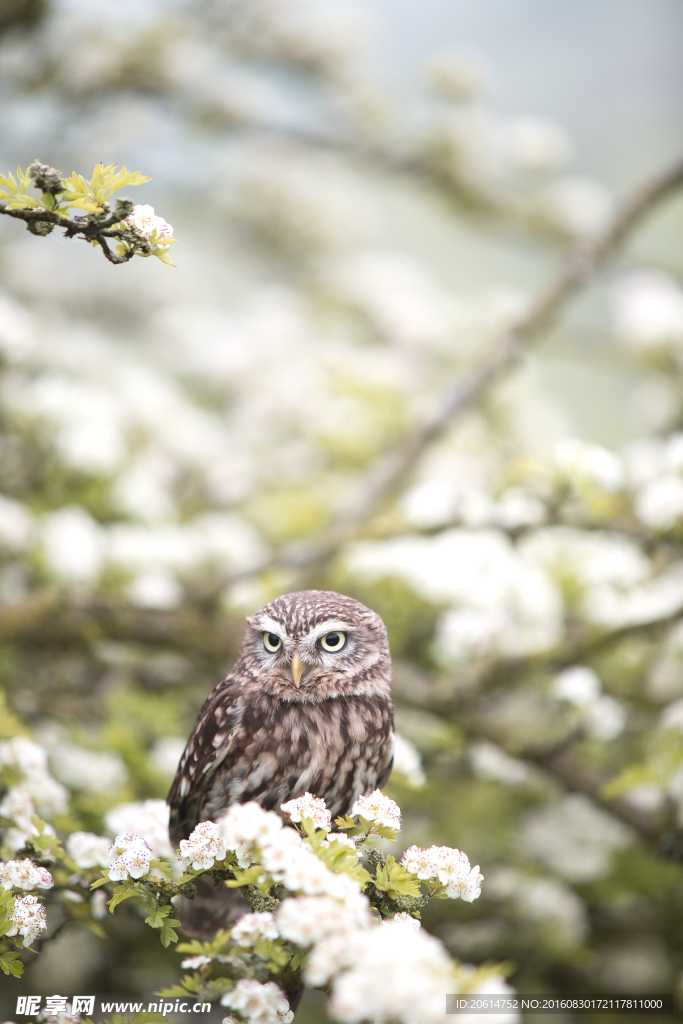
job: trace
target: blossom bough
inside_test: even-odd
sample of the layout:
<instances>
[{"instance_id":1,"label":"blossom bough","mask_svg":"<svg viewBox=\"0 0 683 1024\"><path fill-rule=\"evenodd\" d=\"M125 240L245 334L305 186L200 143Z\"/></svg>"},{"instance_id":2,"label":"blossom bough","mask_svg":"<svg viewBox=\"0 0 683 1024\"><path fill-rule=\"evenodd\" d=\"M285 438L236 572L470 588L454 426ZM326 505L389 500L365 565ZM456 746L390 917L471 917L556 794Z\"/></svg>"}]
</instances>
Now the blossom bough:
<instances>
[{"instance_id":1,"label":"blossom bough","mask_svg":"<svg viewBox=\"0 0 683 1024\"><path fill-rule=\"evenodd\" d=\"M106 167L101 163L96 166L90 181L75 172L66 179L61 172L35 159L25 172L17 167L17 180L12 174L0 175L0 213L24 221L31 234L45 237L57 227L63 227L65 238L79 237L101 248L107 260L114 264L126 263L135 255L146 257L155 256L167 265L176 266L169 254L169 248L175 241L172 227L149 206L135 206L129 198L117 197L112 211L109 201L115 191L128 186L136 186L149 182L151 178L113 164ZM40 195L36 196L28 191L32 185ZM114 250L109 247L110 239L116 242Z\"/></svg>"}]
</instances>

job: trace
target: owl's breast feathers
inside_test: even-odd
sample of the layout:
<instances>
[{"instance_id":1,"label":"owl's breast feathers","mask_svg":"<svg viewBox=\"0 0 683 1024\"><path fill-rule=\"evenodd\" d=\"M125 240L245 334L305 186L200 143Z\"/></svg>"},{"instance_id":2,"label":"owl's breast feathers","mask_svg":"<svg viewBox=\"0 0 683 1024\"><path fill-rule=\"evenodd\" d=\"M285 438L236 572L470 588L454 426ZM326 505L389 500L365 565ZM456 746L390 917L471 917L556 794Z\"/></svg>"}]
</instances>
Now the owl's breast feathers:
<instances>
[{"instance_id":1,"label":"owl's breast feathers","mask_svg":"<svg viewBox=\"0 0 683 1024\"><path fill-rule=\"evenodd\" d=\"M263 691L245 690L234 676L228 676L208 697L189 740L169 794L171 839L175 843L188 836L200 820L216 820L232 804L254 800L267 809L279 809L279 805L308 791L324 799L334 816L348 812L356 798L383 785L390 774L392 759L392 705L389 696L382 693L341 695L316 702L290 702Z\"/></svg>"}]
</instances>

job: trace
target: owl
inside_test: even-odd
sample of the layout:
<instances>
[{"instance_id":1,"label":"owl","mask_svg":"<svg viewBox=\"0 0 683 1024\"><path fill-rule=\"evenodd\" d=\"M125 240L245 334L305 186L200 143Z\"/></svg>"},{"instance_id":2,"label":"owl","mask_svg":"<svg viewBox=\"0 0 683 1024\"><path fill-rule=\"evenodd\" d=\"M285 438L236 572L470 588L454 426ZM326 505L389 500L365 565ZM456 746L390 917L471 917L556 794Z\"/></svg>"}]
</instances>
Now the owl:
<instances>
[{"instance_id":1,"label":"owl","mask_svg":"<svg viewBox=\"0 0 683 1024\"><path fill-rule=\"evenodd\" d=\"M247 619L247 629L237 661L228 676L210 694L200 712L169 793L171 841L177 846L203 820L218 820L231 804L255 801L265 809L279 810L282 803L308 792L324 799L333 817L349 812L356 798L383 786L392 770L393 716L390 694L391 662L385 625L376 613L350 597L331 592L310 590L281 596ZM180 911L185 933L205 937L228 925L240 911L233 890L213 890L202 879L197 899Z\"/></svg>"}]
</instances>

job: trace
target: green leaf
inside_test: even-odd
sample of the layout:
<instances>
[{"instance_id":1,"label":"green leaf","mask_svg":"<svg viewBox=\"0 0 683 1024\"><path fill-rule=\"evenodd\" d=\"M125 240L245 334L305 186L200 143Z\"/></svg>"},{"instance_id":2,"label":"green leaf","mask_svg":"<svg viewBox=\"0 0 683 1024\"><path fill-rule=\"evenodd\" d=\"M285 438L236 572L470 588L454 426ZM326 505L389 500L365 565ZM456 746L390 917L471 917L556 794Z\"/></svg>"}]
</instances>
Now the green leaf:
<instances>
[{"instance_id":1,"label":"green leaf","mask_svg":"<svg viewBox=\"0 0 683 1024\"><path fill-rule=\"evenodd\" d=\"M291 958L289 965L290 969L294 971L299 969L307 956L308 950L305 949L297 948Z\"/></svg>"},{"instance_id":2,"label":"green leaf","mask_svg":"<svg viewBox=\"0 0 683 1024\"><path fill-rule=\"evenodd\" d=\"M125 900L134 896L136 892L131 882L126 882L122 885L115 887L113 896L107 903L110 909L110 913L113 913L115 907Z\"/></svg>"},{"instance_id":3,"label":"green leaf","mask_svg":"<svg viewBox=\"0 0 683 1024\"><path fill-rule=\"evenodd\" d=\"M110 881L108 874L90 884L90 890L94 890L100 887Z\"/></svg>"},{"instance_id":4,"label":"green leaf","mask_svg":"<svg viewBox=\"0 0 683 1024\"><path fill-rule=\"evenodd\" d=\"M399 895L415 898L419 896L421 892L419 882L415 877L408 872L401 865L397 865L393 856L388 855L385 866L378 866L375 881L376 887L390 896Z\"/></svg>"},{"instance_id":5,"label":"green leaf","mask_svg":"<svg viewBox=\"0 0 683 1024\"><path fill-rule=\"evenodd\" d=\"M19 959L20 953L12 950L0 955L0 967L5 975L10 975L17 978L22 976L23 972L23 964Z\"/></svg>"},{"instance_id":6,"label":"green leaf","mask_svg":"<svg viewBox=\"0 0 683 1024\"><path fill-rule=\"evenodd\" d=\"M15 198L11 198L6 202L9 209L39 208L41 205L37 198L29 196L20 196Z\"/></svg>"},{"instance_id":7,"label":"green leaf","mask_svg":"<svg viewBox=\"0 0 683 1024\"><path fill-rule=\"evenodd\" d=\"M180 985L174 985L167 988L163 988L154 994L161 996L175 997L176 996L185 996L191 993Z\"/></svg>"},{"instance_id":8,"label":"green leaf","mask_svg":"<svg viewBox=\"0 0 683 1024\"><path fill-rule=\"evenodd\" d=\"M180 921L168 916L173 908L169 905L153 908L145 919L145 923L152 928L161 930L161 941L164 947L168 947L172 942L176 942L178 937L177 933L174 929L180 926Z\"/></svg>"},{"instance_id":9,"label":"green leaf","mask_svg":"<svg viewBox=\"0 0 683 1024\"><path fill-rule=\"evenodd\" d=\"M173 869L168 861L155 858L150 861L150 870L155 868L162 872L168 879L175 879Z\"/></svg>"},{"instance_id":10,"label":"green leaf","mask_svg":"<svg viewBox=\"0 0 683 1024\"><path fill-rule=\"evenodd\" d=\"M0 186L5 191L12 195L16 196L20 195L20 191L16 181L11 173L8 176L0 175Z\"/></svg>"},{"instance_id":11,"label":"green leaf","mask_svg":"<svg viewBox=\"0 0 683 1024\"><path fill-rule=\"evenodd\" d=\"M263 868L259 865L254 865L243 871L237 868L233 868L234 879L229 879L225 880L225 885L230 888L236 888L248 884L258 885L258 879L265 873Z\"/></svg>"},{"instance_id":12,"label":"green leaf","mask_svg":"<svg viewBox=\"0 0 683 1024\"><path fill-rule=\"evenodd\" d=\"M283 945L271 940L263 939L257 942L255 946L256 952L265 959L270 960L279 966L284 966L290 961L291 957L290 951L283 947Z\"/></svg>"},{"instance_id":13,"label":"green leaf","mask_svg":"<svg viewBox=\"0 0 683 1024\"><path fill-rule=\"evenodd\" d=\"M339 831L349 831L353 829L358 829L357 823L347 814L346 816L335 818L335 824Z\"/></svg>"},{"instance_id":14,"label":"green leaf","mask_svg":"<svg viewBox=\"0 0 683 1024\"><path fill-rule=\"evenodd\" d=\"M362 832L366 832L370 835L376 835L391 841L395 841L398 835L398 831L387 826L381 825L374 821L370 821L359 815L360 828Z\"/></svg>"}]
</instances>

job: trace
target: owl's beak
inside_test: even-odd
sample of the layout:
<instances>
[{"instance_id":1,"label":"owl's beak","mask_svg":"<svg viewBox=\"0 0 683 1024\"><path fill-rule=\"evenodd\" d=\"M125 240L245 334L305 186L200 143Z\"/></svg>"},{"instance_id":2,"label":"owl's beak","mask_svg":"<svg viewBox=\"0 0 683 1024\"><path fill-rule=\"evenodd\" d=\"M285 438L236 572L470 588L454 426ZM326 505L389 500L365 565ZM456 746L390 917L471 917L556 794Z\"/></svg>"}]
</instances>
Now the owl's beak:
<instances>
[{"instance_id":1,"label":"owl's beak","mask_svg":"<svg viewBox=\"0 0 683 1024\"><path fill-rule=\"evenodd\" d=\"M290 667L295 685L298 689L300 685L300 681L304 670L304 666L297 651L295 651L292 658Z\"/></svg>"}]
</instances>

